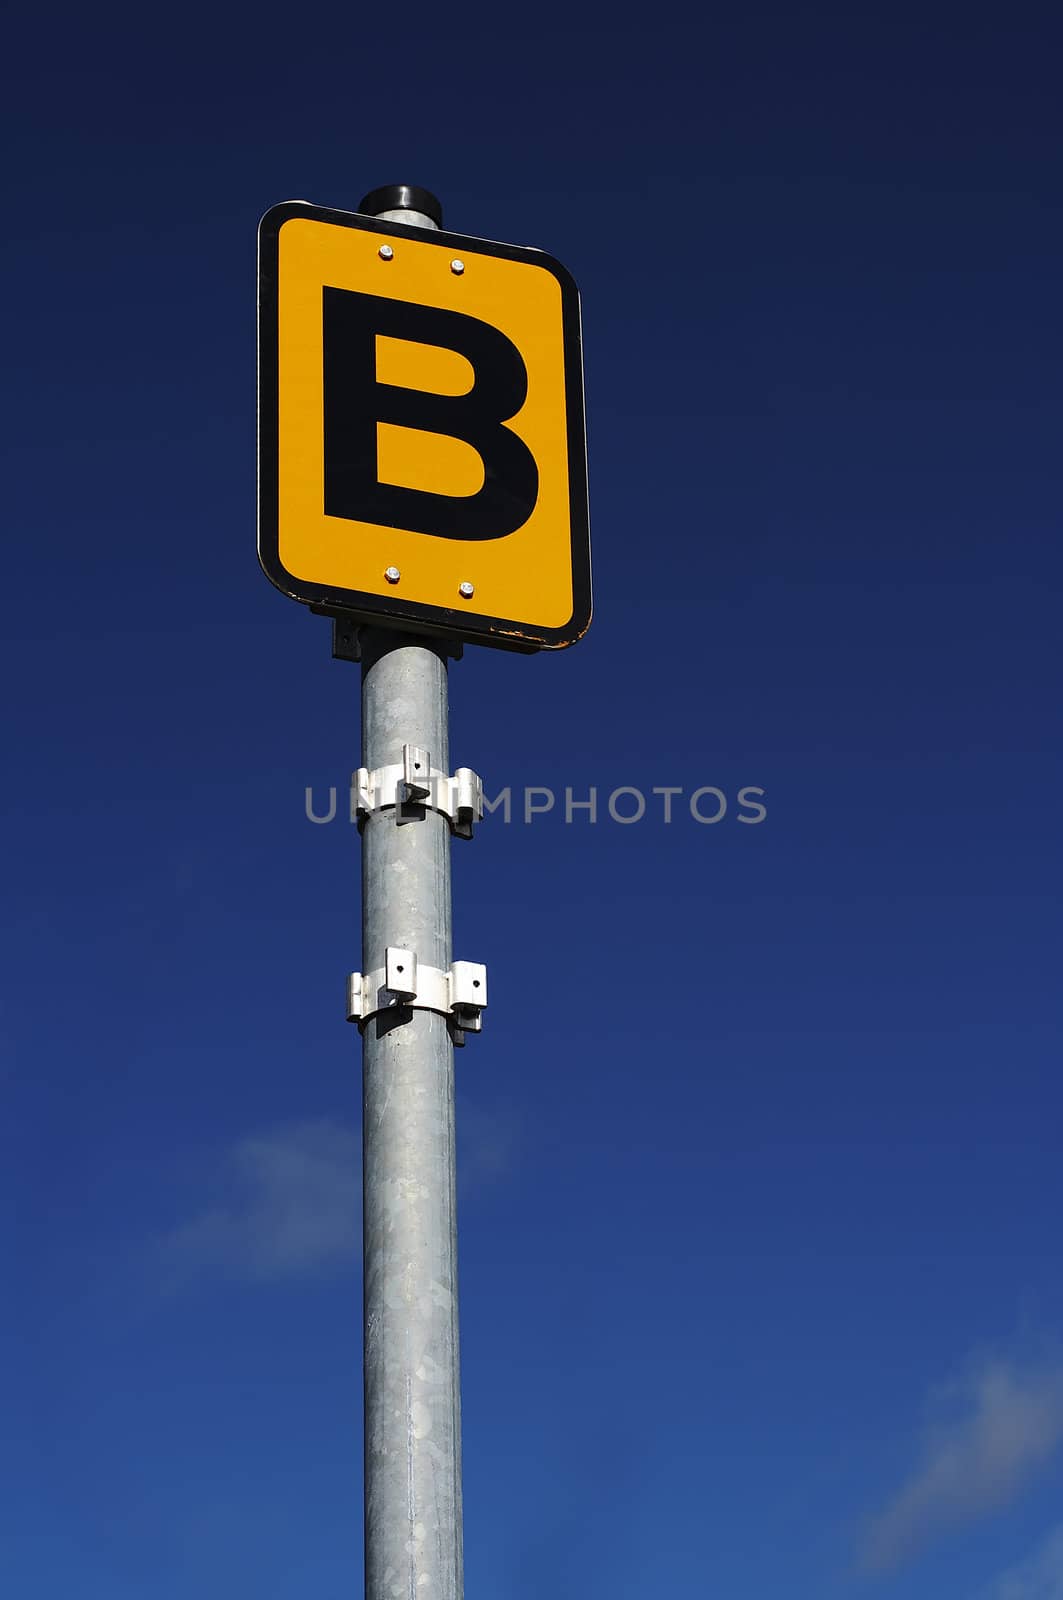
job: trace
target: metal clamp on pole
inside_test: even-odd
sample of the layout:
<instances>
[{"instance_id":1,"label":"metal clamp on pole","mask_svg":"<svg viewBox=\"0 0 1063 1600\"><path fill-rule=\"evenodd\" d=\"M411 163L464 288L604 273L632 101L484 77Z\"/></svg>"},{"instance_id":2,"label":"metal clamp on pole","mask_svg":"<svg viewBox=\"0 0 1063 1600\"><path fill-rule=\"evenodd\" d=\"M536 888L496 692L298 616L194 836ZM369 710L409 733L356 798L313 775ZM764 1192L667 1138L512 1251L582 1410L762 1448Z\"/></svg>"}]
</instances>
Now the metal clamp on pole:
<instances>
[{"instance_id":1,"label":"metal clamp on pole","mask_svg":"<svg viewBox=\"0 0 1063 1600\"><path fill-rule=\"evenodd\" d=\"M386 1011L406 1008L436 1011L450 1019L458 1033L481 1031L483 1010L487 1003L487 973L484 964L457 961L446 971L420 963L412 950L388 946L385 951L386 966L368 974L354 973L348 977L347 1020L362 1025L374 1016ZM455 1037L455 1043L464 1043L463 1038Z\"/></svg>"},{"instance_id":2,"label":"metal clamp on pole","mask_svg":"<svg viewBox=\"0 0 1063 1600\"><path fill-rule=\"evenodd\" d=\"M402 761L374 769L358 768L352 776L352 791L358 823L373 812L389 807L395 807L397 822L404 822L403 807L413 805L434 810L445 816L455 837L472 838L474 824L483 818L483 786L481 778L469 768L458 768L451 777L432 766L430 752L404 743Z\"/></svg>"}]
</instances>

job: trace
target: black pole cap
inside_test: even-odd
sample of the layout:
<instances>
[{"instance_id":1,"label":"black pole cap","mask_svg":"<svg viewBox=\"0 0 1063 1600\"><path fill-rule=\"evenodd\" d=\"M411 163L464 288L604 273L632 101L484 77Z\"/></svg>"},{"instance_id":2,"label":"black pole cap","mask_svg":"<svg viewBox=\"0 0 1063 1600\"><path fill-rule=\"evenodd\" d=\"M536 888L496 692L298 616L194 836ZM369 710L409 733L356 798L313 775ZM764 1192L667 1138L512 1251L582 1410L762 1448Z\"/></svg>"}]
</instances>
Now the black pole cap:
<instances>
[{"instance_id":1,"label":"black pole cap","mask_svg":"<svg viewBox=\"0 0 1063 1600\"><path fill-rule=\"evenodd\" d=\"M358 213L375 216L387 211L407 209L419 212L431 218L438 227L442 228L443 214L441 202L428 190L414 185L395 184L377 188L363 197L357 206Z\"/></svg>"}]
</instances>

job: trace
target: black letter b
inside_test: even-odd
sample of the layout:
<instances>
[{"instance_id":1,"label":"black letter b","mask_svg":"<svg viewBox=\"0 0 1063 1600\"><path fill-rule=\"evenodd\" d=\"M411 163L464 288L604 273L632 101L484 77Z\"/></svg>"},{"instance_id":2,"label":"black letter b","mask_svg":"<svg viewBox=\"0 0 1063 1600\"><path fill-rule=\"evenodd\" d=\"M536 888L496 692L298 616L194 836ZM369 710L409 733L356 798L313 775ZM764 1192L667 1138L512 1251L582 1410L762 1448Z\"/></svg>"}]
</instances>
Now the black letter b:
<instances>
[{"instance_id":1,"label":"black letter b","mask_svg":"<svg viewBox=\"0 0 1063 1600\"><path fill-rule=\"evenodd\" d=\"M324 510L327 515L453 539L482 540L504 537L522 526L534 510L538 493L538 469L529 448L504 424L520 410L527 396L527 372L519 351L497 328L466 314L325 286L323 290L324 404ZM452 437L468 443L481 457L485 477L482 489L470 496L453 496L381 483L378 478L377 431L378 422ZM472 389L462 396L445 396L376 382L376 335L443 347L458 352L470 362L474 375Z\"/></svg>"}]
</instances>

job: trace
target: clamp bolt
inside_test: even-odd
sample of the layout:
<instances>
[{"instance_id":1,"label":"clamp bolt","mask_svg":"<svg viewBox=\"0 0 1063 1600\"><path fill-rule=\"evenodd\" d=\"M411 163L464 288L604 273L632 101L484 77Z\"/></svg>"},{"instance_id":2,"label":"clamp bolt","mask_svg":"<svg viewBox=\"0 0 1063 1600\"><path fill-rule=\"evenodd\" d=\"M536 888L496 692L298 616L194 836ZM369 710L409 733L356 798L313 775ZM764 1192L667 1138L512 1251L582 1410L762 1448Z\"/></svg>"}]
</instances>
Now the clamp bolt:
<instances>
[{"instance_id":1,"label":"clamp bolt","mask_svg":"<svg viewBox=\"0 0 1063 1600\"><path fill-rule=\"evenodd\" d=\"M388 244L384 244L379 247L378 254L383 261L389 261L393 258L394 252L392 247Z\"/></svg>"},{"instance_id":2,"label":"clamp bolt","mask_svg":"<svg viewBox=\"0 0 1063 1600\"><path fill-rule=\"evenodd\" d=\"M401 574L399 569L393 565L386 568L384 574L386 580L392 584L397 584L400 580Z\"/></svg>"},{"instance_id":3,"label":"clamp bolt","mask_svg":"<svg viewBox=\"0 0 1063 1600\"><path fill-rule=\"evenodd\" d=\"M471 582L463 581L459 586L459 593L462 598L469 599L473 597L474 593L474 586Z\"/></svg>"}]
</instances>

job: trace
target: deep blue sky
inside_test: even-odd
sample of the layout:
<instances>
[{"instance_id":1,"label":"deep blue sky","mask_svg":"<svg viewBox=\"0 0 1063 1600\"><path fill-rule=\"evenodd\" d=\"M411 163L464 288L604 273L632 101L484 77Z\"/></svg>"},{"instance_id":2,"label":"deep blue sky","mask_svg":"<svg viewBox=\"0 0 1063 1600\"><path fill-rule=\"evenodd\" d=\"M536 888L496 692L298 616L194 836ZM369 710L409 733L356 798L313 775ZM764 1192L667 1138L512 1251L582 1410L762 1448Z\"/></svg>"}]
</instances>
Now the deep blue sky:
<instances>
[{"instance_id":1,"label":"deep blue sky","mask_svg":"<svg viewBox=\"0 0 1063 1600\"><path fill-rule=\"evenodd\" d=\"M489 962L493 995L484 1033L459 1058L467 1585L470 1600L649 1600L657 1596L1056 1600L1063 1594L1059 738L1061 284L1059 30L1050 7L763 6L630 12L456 6L23 10L14 22L3 108L14 153L5 181L4 903L0 1569L17 1600L348 1599L362 1585L357 1037L342 1021L343 976L358 960L357 834L305 820L304 787L343 784L358 755L358 670L330 662L327 626L272 590L254 558L254 266L257 217L286 197L352 208L366 188L401 178L436 190L452 230L545 247L569 265L583 292L597 620L576 650L531 660L471 648L452 672L453 750L490 788L764 787L763 824L673 822L493 821L455 855L457 954Z\"/></svg>"}]
</instances>

